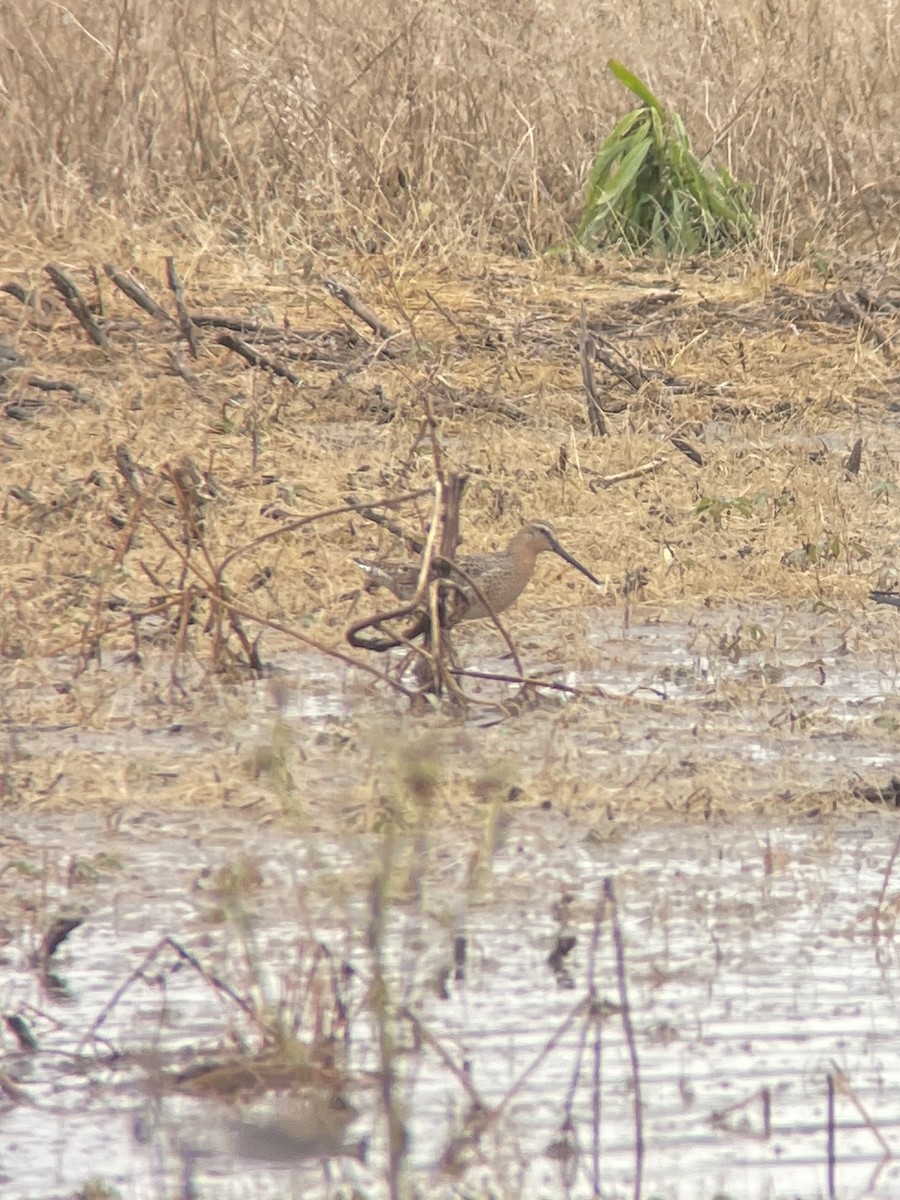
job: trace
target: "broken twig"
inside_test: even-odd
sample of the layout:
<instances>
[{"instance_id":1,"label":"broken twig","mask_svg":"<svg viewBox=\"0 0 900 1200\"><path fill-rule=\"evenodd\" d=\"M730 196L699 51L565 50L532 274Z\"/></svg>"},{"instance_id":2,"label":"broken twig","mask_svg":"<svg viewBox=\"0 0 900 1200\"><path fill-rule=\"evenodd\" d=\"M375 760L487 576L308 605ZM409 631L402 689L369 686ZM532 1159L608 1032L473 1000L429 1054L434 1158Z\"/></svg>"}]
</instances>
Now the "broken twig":
<instances>
[{"instance_id":1,"label":"broken twig","mask_svg":"<svg viewBox=\"0 0 900 1200\"><path fill-rule=\"evenodd\" d=\"M252 366L265 370L294 384L299 386L302 381L294 372L270 358L261 354L246 342L232 333L223 333L216 339L217 343L222 345L240 355Z\"/></svg>"},{"instance_id":2,"label":"broken twig","mask_svg":"<svg viewBox=\"0 0 900 1200\"><path fill-rule=\"evenodd\" d=\"M147 291L140 283L127 273L122 271L111 263L105 263L103 268L105 273L118 288L135 304L151 316L160 321L167 324L175 324L171 316Z\"/></svg>"},{"instance_id":3,"label":"broken twig","mask_svg":"<svg viewBox=\"0 0 900 1200\"><path fill-rule=\"evenodd\" d=\"M834 298L840 311L845 315L856 321L859 326L881 350L888 362L892 361L894 356L890 338L884 334L878 325L846 291L839 289L835 294Z\"/></svg>"},{"instance_id":4,"label":"broken twig","mask_svg":"<svg viewBox=\"0 0 900 1200\"><path fill-rule=\"evenodd\" d=\"M582 468L583 472L593 476L588 482L588 487L594 492L607 488L624 481L643 476L659 469L663 464L663 459L657 459L625 471L607 475L600 475L587 468Z\"/></svg>"},{"instance_id":5,"label":"broken twig","mask_svg":"<svg viewBox=\"0 0 900 1200\"><path fill-rule=\"evenodd\" d=\"M178 325L187 343L192 357L198 359L198 347L196 330L187 309L184 299L183 287L177 273L173 256L167 256L165 260L166 266L167 282L174 298L178 319Z\"/></svg>"},{"instance_id":6,"label":"broken twig","mask_svg":"<svg viewBox=\"0 0 900 1200\"><path fill-rule=\"evenodd\" d=\"M579 345L582 379L587 398L587 406L589 423L592 433L599 436L608 436L609 430L603 412L594 377L592 361L596 349L594 341L588 330L585 303L581 303L581 319Z\"/></svg>"},{"instance_id":7,"label":"broken twig","mask_svg":"<svg viewBox=\"0 0 900 1200\"><path fill-rule=\"evenodd\" d=\"M386 342L394 340L398 335L386 326L374 312L365 305L352 293L345 286L330 278L323 279L323 285L328 292L347 307L361 320L380 338Z\"/></svg>"},{"instance_id":8,"label":"broken twig","mask_svg":"<svg viewBox=\"0 0 900 1200\"><path fill-rule=\"evenodd\" d=\"M45 266L45 270L71 313L86 331L93 342L107 353L111 353L111 346L105 333L96 322L88 307L87 302L74 282L59 265L50 263Z\"/></svg>"}]
</instances>

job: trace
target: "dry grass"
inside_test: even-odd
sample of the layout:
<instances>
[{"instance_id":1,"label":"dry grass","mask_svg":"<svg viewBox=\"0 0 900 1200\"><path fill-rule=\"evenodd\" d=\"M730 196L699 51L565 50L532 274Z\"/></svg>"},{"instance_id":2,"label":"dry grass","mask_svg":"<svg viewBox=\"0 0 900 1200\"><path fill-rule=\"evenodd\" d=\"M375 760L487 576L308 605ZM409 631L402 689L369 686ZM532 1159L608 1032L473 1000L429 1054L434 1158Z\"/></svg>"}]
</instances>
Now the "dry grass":
<instances>
[{"instance_id":1,"label":"dry grass","mask_svg":"<svg viewBox=\"0 0 900 1200\"><path fill-rule=\"evenodd\" d=\"M532 250L564 238L577 214L585 172L597 147L630 100L604 67L614 55L683 113L697 149L725 163L736 178L754 183L770 262L804 249L843 244L850 235L866 252L892 252L896 248L898 135L894 109L900 82L891 4L876 0L849 7L834 0L793 0L736 6L717 0L681 0L665 12L644 1L600 6L590 17L572 0L518 4L404 0L379 7L353 0L323 6L286 0L256 6L241 0L79 0L65 7L45 0L24 0L0 13L0 67L6 223L72 239L109 213L140 222L167 217L170 232L200 238L200 222L210 221L240 244L263 244L273 256L300 245L319 250L340 242L382 248L397 242L434 251L456 244Z\"/></svg>"},{"instance_id":2,"label":"dry grass","mask_svg":"<svg viewBox=\"0 0 900 1200\"><path fill-rule=\"evenodd\" d=\"M421 430L423 396L431 395L441 424L447 467L472 475L463 515L467 551L497 546L529 516L553 520L573 553L608 581L610 604L628 576L644 576L643 598L666 603L801 598L837 604L860 600L894 558L897 540L891 452L870 435L861 476L848 478L843 463L854 436L873 431L890 392L891 364L806 276L792 289L758 277L698 272L682 274L678 300L642 313L659 277L622 265L586 277L548 264L494 266L489 260L458 258L454 264L394 273L387 264L358 262L357 289L402 336L400 358L366 363L363 352L335 367L301 362L299 388L252 370L207 336L190 386L169 369L170 334L163 334L106 284L101 301L115 350L108 361L58 305L46 328L23 326L17 344L32 360L15 378L12 397L28 393L28 372L71 379L91 398L83 404L50 396L32 420L6 424L7 511L1 530L7 608L19 619L4 626L4 652L13 658L75 649L84 633L119 629L113 642L130 644L129 609L144 609L183 588L183 520L167 479L132 528L135 501L115 467L114 446L125 444L150 481L163 466L189 457L203 475L203 541L214 565L234 555L223 580L242 607L338 644L354 607L343 597L360 583L349 555L397 548L371 525L346 513L281 535L291 520L342 506L348 495L369 501L431 483L431 456ZM239 316L256 311L296 329L338 328L343 318L322 287L313 282L298 296L277 279L266 286L242 281L243 259L209 255L189 265L189 296L193 308ZM619 384L610 393L629 401L606 439L588 436L577 349L576 293L591 315L633 359L701 389L681 395L653 382L635 397ZM576 576L562 569L543 572L569 600L596 603ZM654 460L658 469L612 488L597 490L597 479ZM687 437L705 456L699 468L670 444L671 434ZM407 528L419 533L430 506L425 500L400 516ZM8 318L24 320L15 300L2 301ZM211 566L195 553L198 569L210 576ZM554 598L552 582L542 588L542 601Z\"/></svg>"}]
</instances>

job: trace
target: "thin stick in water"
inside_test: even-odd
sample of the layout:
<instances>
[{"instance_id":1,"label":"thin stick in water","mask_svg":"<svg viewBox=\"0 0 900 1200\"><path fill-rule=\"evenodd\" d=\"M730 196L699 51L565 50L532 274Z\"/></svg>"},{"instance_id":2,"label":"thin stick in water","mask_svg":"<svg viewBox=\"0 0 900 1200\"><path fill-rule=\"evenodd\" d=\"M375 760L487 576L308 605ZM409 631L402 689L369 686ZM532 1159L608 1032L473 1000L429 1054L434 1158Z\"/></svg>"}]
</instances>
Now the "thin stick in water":
<instances>
[{"instance_id":1,"label":"thin stick in water","mask_svg":"<svg viewBox=\"0 0 900 1200\"><path fill-rule=\"evenodd\" d=\"M612 876L604 879L604 896L609 906L615 952L622 1022L631 1065L634 1103L635 1153L634 1200L641 1200L644 1151L643 1113L638 1056L629 1002L624 953L624 946Z\"/></svg>"}]
</instances>

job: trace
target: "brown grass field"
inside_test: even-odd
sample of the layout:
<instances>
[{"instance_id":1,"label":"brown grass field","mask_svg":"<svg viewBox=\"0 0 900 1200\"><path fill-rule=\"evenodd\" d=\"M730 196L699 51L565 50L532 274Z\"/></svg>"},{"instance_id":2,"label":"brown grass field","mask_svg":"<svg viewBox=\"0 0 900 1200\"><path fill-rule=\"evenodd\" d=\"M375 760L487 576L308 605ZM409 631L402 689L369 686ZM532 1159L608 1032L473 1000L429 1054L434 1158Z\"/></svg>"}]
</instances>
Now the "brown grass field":
<instances>
[{"instance_id":1,"label":"brown grass field","mask_svg":"<svg viewBox=\"0 0 900 1200\"><path fill-rule=\"evenodd\" d=\"M615 752L655 720L649 701L514 717L514 732L461 733L439 713L415 725L363 675L335 668L349 708L339 728L278 749L281 696L263 703L264 751L233 732L261 703L243 668L258 635L262 659L284 668L289 651L350 655L343 633L367 603L349 555L396 552L396 541L357 513L322 514L432 485L435 472L425 413L432 411L444 468L471 476L462 514L465 550L498 548L526 517L551 519L566 545L608 584L600 597L575 574L546 563L508 621L523 654L597 678L596 630L662 621L690 629L720 612L711 640L727 659L729 638L775 646L772 610L815 616L845 652L890 665L900 633L891 610L867 610L866 594L898 574L898 175L900 63L892 4L679 2L664 23L656 5L603 5L587 24L581 4L337 3L329 5L103 0L66 6L28 0L0 11L0 119L4 127L0 333L8 349L1 389L0 713L9 733L0 783L10 804L231 804L277 813L332 805L334 763L355 756L339 817L376 828L397 758L372 766L384 737L415 765L437 737L446 780L442 810L454 815L527 772L530 802L550 793L589 816L635 808L707 814L769 805L852 804L847 760L816 782L784 763L753 785L735 755L741 723L723 733L726 750L667 774L665 745L639 769ZM605 68L610 56L623 60L684 116L696 148L752 186L760 241L721 259L661 263L566 249L593 153L630 102ZM637 389L594 363L610 431L598 437L588 425L580 355L582 313L594 340L645 373ZM751 742L772 729L766 681L745 678L724 707L756 712ZM65 306L45 267L55 262L83 293L103 344ZM147 751L132 738L188 721L197 753ZM888 753L897 727L881 707L853 730L867 752ZM105 263L140 280L168 314L152 318L115 287ZM197 335L196 357L184 337L164 271L171 255ZM334 298L326 279L348 288L387 328L385 338ZM573 770L583 739L603 750L603 779ZM431 509L426 498L393 515L403 529L421 535ZM268 362L255 367L220 338L231 331ZM212 580L241 622L237 631L208 599ZM474 774L463 767L474 746L489 747ZM842 736L828 714L809 736ZM568 732L549 749L545 731ZM861 437L859 469L847 459Z\"/></svg>"}]
</instances>

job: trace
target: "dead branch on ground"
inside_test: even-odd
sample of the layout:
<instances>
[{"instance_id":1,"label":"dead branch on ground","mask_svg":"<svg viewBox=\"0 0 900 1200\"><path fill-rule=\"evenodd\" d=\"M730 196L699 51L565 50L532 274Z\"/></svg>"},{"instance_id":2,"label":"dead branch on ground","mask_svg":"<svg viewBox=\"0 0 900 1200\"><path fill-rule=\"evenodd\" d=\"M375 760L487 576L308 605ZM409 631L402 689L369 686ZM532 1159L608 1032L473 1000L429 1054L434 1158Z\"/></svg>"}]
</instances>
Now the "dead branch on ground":
<instances>
[{"instance_id":1,"label":"dead branch on ground","mask_svg":"<svg viewBox=\"0 0 900 1200\"><path fill-rule=\"evenodd\" d=\"M592 433L599 436L608 436L609 430L595 383L592 360L597 348L587 328L586 307L583 301L581 307L581 324L579 346L582 380L587 398L588 421Z\"/></svg>"},{"instance_id":2,"label":"dead branch on ground","mask_svg":"<svg viewBox=\"0 0 900 1200\"><path fill-rule=\"evenodd\" d=\"M174 257L170 255L165 258L167 283L173 295L178 319L178 325L187 344L192 358L198 359L199 353L196 331L185 303L183 288L175 266Z\"/></svg>"},{"instance_id":3,"label":"dead branch on ground","mask_svg":"<svg viewBox=\"0 0 900 1200\"><path fill-rule=\"evenodd\" d=\"M107 353L111 353L111 346L106 334L96 322L83 295L69 275L58 264L48 263L44 268L68 309L85 330L92 341Z\"/></svg>"}]
</instances>

